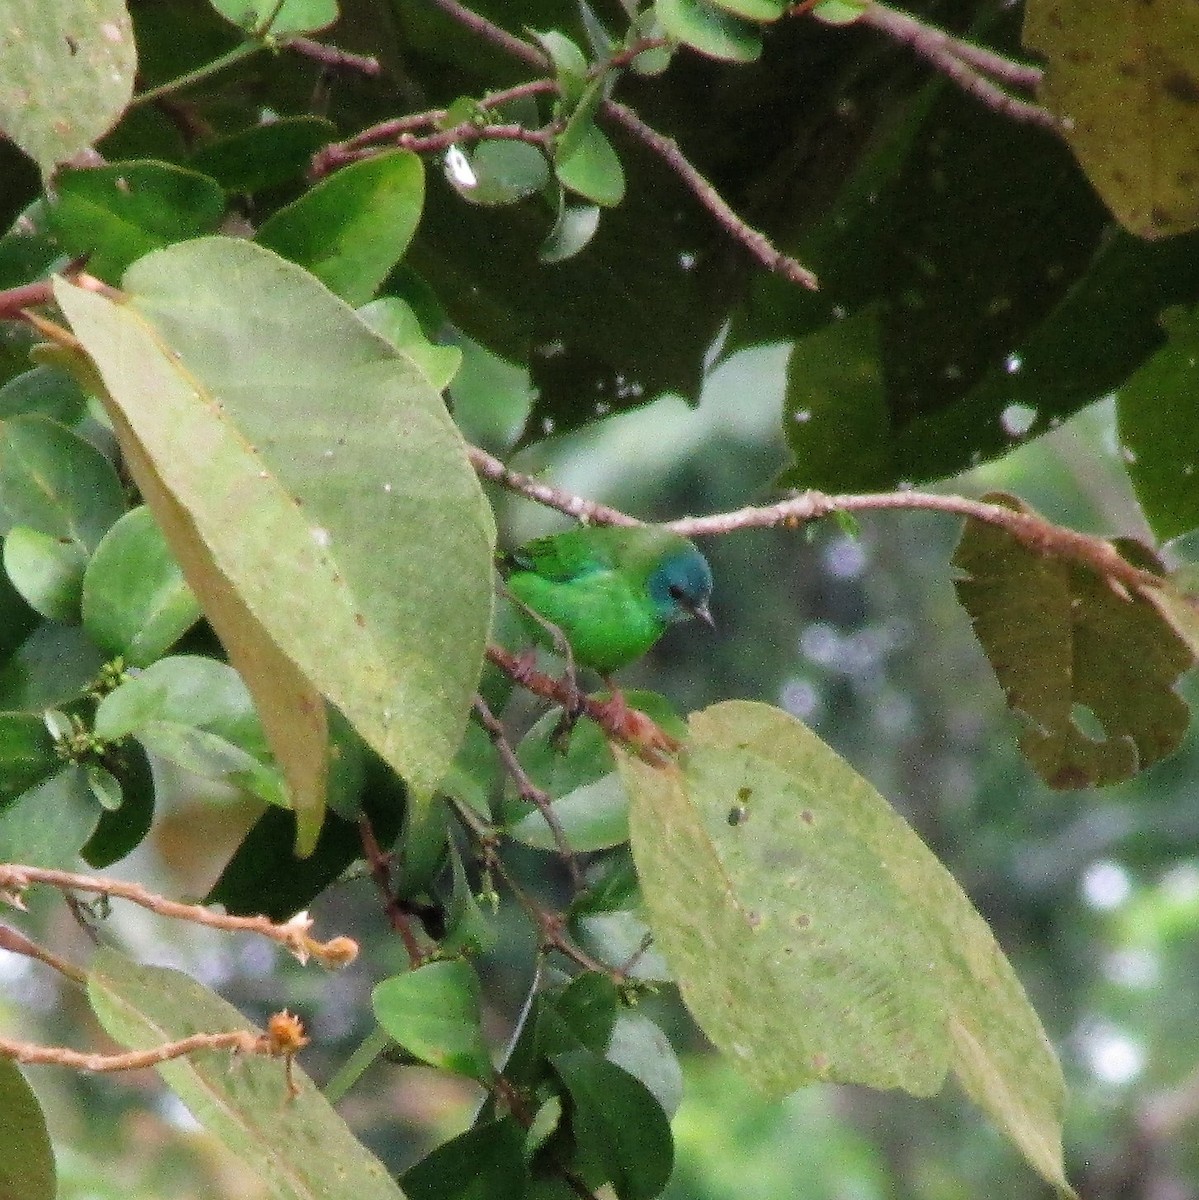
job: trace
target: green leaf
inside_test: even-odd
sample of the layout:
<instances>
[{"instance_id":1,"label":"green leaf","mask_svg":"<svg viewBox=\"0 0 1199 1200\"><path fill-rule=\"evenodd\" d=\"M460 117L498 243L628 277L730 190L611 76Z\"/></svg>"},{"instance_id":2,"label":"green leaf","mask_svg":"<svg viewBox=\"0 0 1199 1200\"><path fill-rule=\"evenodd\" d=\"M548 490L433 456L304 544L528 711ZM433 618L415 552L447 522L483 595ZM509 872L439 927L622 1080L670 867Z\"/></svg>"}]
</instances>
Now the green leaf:
<instances>
[{"instance_id":1,"label":"green leaf","mask_svg":"<svg viewBox=\"0 0 1199 1200\"><path fill-rule=\"evenodd\" d=\"M28 712L0 712L0 810L11 799L37 784L62 767L62 760L58 753L55 742L40 714Z\"/></svg>"},{"instance_id":2,"label":"green leaf","mask_svg":"<svg viewBox=\"0 0 1199 1200\"><path fill-rule=\"evenodd\" d=\"M562 185L600 206L611 207L621 203L625 190L624 174L618 156L605 136L594 122L590 122L580 131L575 148L555 162L555 173Z\"/></svg>"},{"instance_id":3,"label":"green leaf","mask_svg":"<svg viewBox=\"0 0 1199 1200\"><path fill-rule=\"evenodd\" d=\"M130 675L99 703L93 724L97 737L113 741L135 736L149 752L170 760L186 770L209 777L224 778L249 789L269 803L286 804L286 797L268 751L265 735L244 682L233 668L209 658L178 655L157 661L144 670Z\"/></svg>"},{"instance_id":4,"label":"green leaf","mask_svg":"<svg viewBox=\"0 0 1199 1200\"><path fill-rule=\"evenodd\" d=\"M311 116L292 116L261 122L223 138L207 142L199 147L189 161L190 168L214 179L227 193L250 194L303 178L313 154L336 137L336 128L327 118Z\"/></svg>"},{"instance_id":5,"label":"green leaf","mask_svg":"<svg viewBox=\"0 0 1199 1200\"><path fill-rule=\"evenodd\" d=\"M293 1067L291 1074L298 1092L290 1096L282 1061L258 1055L232 1056L229 1051L204 1051L155 1068L195 1117L279 1200L403 1200L403 1194L380 1162L369 1153L303 1072ZM147 1049L194 1034L239 1030L256 1031L233 1006L179 971L140 965L111 950L102 949L94 956L88 982L88 998L106 1032L130 1049Z\"/></svg>"},{"instance_id":6,"label":"green leaf","mask_svg":"<svg viewBox=\"0 0 1199 1200\"><path fill-rule=\"evenodd\" d=\"M27 526L50 537L69 539L88 552L94 551L105 532L126 509L121 484L111 463L90 443L49 418L29 414L0 422L0 533L7 535L15 525Z\"/></svg>"},{"instance_id":7,"label":"green leaf","mask_svg":"<svg viewBox=\"0 0 1199 1200\"><path fill-rule=\"evenodd\" d=\"M585 971L573 979L554 999L553 1008L581 1046L595 1053L603 1054L607 1049L620 1006L620 995L615 985L609 977L597 971Z\"/></svg>"},{"instance_id":8,"label":"green leaf","mask_svg":"<svg viewBox=\"0 0 1199 1200\"><path fill-rule=\"evenodd\" d=\"M822 0L811 11L812 16L827 24L837 26L851 24L858 20L869 7L867 0Z\"/></svg>"},{"instance_id":9,"label":"green leaf","mask_svg":"<svg viewBox=\"0 0 1199 1200\"><path fill-rule=\"evenodd\" d=\"M421 1061L487 1083L494 1074L483 1033L478 979L473 968L464 960L431 962L377 984L372 994L374 1012L379 1023L400 1045Z\"/></svg>"},{"instance_id":10,"label":"green leaf","mask_svg":"<svg viewBox=\"0 0 1199 1200\"><path fill-rule=\"evenodd\" d=\"M408 303L396 296L384 296L365 305L358 310L359 317L384 338L411 358L436 390L443 391L454 378L462 362L462 352L458 347L435 345L426 338L419 320Z\"/></svg>"},{"instance_id":11,"label":"green leaf","mask_svg":"<svg viewBox=\"0 0 1199 1200\"><path fill-rule=\"evenodd\" d=\"M525 1132L511 1116L477 1125L444 1143L410 1168L403 1176L404 1190L411 1200L527 1200L528 1170L525 1157Z\"/></svg>"},{"instance_id":12,"label":"green leaf","mask_svg":"<svg viewBox=\"0 0 1199 1200\"><path fill-rule=\"evenodd\" d=\"M79 544L65 537L55 537L19 524L8 532L3 545L3 562L6 573L19 593L36 612L52 620L71 622L79 620L83 575L87 561L86 553Z\"/></svg>"},{"instance_id":13,"label":"green leaf","mask_svg":"<svg viewBox=\"0 0 1199 1200\"><path fill-rule=\"evenodd\" d=\"M468 157L471 179L468 184L450 173L446 176L462 198L472 203L486 206L511 204L539 191L549 178L549 168L542 152L536 146L513 140L485 140L476 145Z\"/></svg>"},{"instance_id":14,"label":"green leaf","mask_svg":"<svg viewBox=\"0 0 1199 1200\"><path fill-rule=\"evenodd\" d=\"M90 146L116 122L131 97L137 61L130 18L123 0L59 0L48 6L41 0L7 0L4 11L4 35L0 40L0 129L36 161L44 176Z\"/></svg>"},{"instance_id":15,"label":"green leaf","mask_svg":"<svg viewBox=\"0 0 1199 1200\"><path fill-rule=\"evenodd\" d=\"M56 178L56 201L48 207L50 224L64 250L71 255L88 255L88 272L116 285L129 264L154 249L212 231L220 221L225 207L225 194L215 181L196 172L163 161L131 161L98 168L61 171Z\"/></svg>"},{"instance_id":16,"label":"green leaf","mask_svg":"<svg viewBox=\"0 0 1199 1200\"><path fill-rule=\"evenodd\" d=\"M26 791L0 812L0 862L20 863L53 869L76 870L80 868L80 851L92 835L102 811L89 786L84 768L72 762Z\"/></svg>"},{"instance_id":17,"label":"green leaf","mask_svg":"<svg viewBox=\"0 0 1199 1200\"><path fill-rule=\"evenodd\" d=\"M78 699L88 688L104 664L104 657L79 626L65 626L56 622L44 621L37 625L9 656L0 671L0 709L40 710Z\"/></svg>"},{"instance_id":18,"label":"green leaf","mask_svg":"<svg viewBox=\"0 0 1199 1200\"><path fill-rule=\"evenodd\" d=\"M0 1158L0 1196L7 1200L54 1200L56 1193L56 1170L53 1150L42 1109L37 1097L14 1061L0 1057L0 1110L5 1116L5 1152Z\"/></svg>"},{"instance_id":19,"label":"green leaf","mask_svg":"<svg viewBox=\"0 0 1199 1200\"><path fill-rule=\"evenodd\" d=\"M718 8L736 17L755 22L770 23L779 19L788 9L788 0L712 0L713 4Z\"/></svg>"},{"instance_id":20,"label":"green leaf","mask_svg":"<svg viewBox=\"0 0 1199 1200\"><path fill-rule=\"evenodd\" d=\"M684 1000L709 1038L763 1091L778 1096L819 1078L852 1081L928 1095L939 1089L948 1068L1044 1178L1065 1190L1059 1141L1064 1088L1058 1063L1017 978L984 923L950 875L878 793L797 720L765 705L734 700L692 715L690 742L678 766L654 768L620 753L619 761L630 790L634 856L658 944L676 973Z\"/></svg>"},{"instance_id":21,"label":"green leaf","mask_svg":"<svg viewBox=\"0 0 1199 1200\"><path fill-rule=\"evenodd\" d=\"M605 1057L641 1082L654 1097L669 1119L676 1113L683 1098L684 1084L682 1067L668 1037L659 1026L641 1012L621 1011L611 1030Z\"/></svg>"},{"instance_id":22,"label":"green leaf","mask_svg":"<svg viewBox=\"0 0 1199 1200\"><path fill-rule=\"evenodd\" d=\"M283 0L281 7L278 0L209 0L213 8L222 16L247 32L279 38L289 35L317 32L333 24L339 15L336 0Z\"/></svg>"},{"instance_id":23,"label":"green leaf","mask_svg":"<svg viewBox=\"0 0 1199 1200\"><path fill-rule=\"evenodd\" d=\"M124 857L141 844L152 824L155 798L153 778L149 761L142 747L136 741L129 741L119 747L109 749L104 760L111 768L120 792L120 806L113 811L104 811L94 832L82 849L81 855L91 867L101 870Z\"/></svg>"},{"instance_id":24,"label":"green leaf","mask_svg":"<svg viewBox=\"0 0 1199 1200\"><path fill-rule=\"evenodd\" d=\"M424 169L418 155L399 150L354 163L332 174L292 204L276 212L257 232L257 243L308 269L338 296L355 307L367 303L405 252L419 221L424 199Z\"/></svg>"},{"instance_id":25,"label":"green leaf","mask_svg":"<svg viewBox=\"0 0 1199 1200\"><path fill-rule=\"evenodd\" d=\"M552 1066L570 1095L571 1105L571 1127L584 1165L610 1184L620 1200L651 1200L663 1190L673 1169L673 1143L669 1121L654 1097L641 1082L616 1065L587 1050L579 1049L551 1057Z\"/></svg>"},{"instance_id":26,"label":"green leaf","mask_svg":"<svg viewBox=\"0 0 1199 1200\"><path fill-rule=\"evenodd\" d=\"M244 915L265 914L274 921L284 921L309 905L363 853L358 820L350 821L331 811L327 816L312 854L299 860L294 853L295 819L291 812L271 807L258 819L223 870L205 902L223 905L229 912ZM363 792L363 809L381 846L393 844L398 834L404 799L402 788L390 772L374 772Z\"/></svg>"},{"instance_id":27,"label":"green leaf","mask_svg":"<svg viewBox=\"0 0 1199 1200\"><path fill-rule=\"evenodd\" d=\"M576 102L584 88L588 66L586 58L579 46L571 39L557 30L551 30L543 33L534 32L535 37L550 58L556 75L568 103Z\"/></svg>"},{"instance_id":28,"label":"green leaf","mask_svg":"<svg viewBox=\"0 0 1199 1200\"><path fill-rule=\"evenodd\" d=\"M966 574L954 584L1011 708L1027 719L1020 746L1044 781L1055 789L1101 786L1125 779L1177 749L1188 725L1188 707L1174 689L1179 676L1194 663L1194 653L1152 602L1142 596L1117 593L1109 581L1083 566L1027 546L997 526L969 520L953 557L953 565ZM998 492L983 499L1024 513L1033 511L1017 499ZM1078 724L1079 718L1101 727L1093 737Z\"/></svg>"},{"instance_id":29,"label":"green leaf","mask_svg":"<svg viewBox=\"0 0 1199 1200\"><path fill-rule=\"evenodd\" d=\"M553 227L538 251L539 260L543 263L554 263L567 260L584 249L599 227L601 209L596 205L567 205L564 192L560 197L558 216Z\"/></svg>"},{"instance_id":30,"label":"green leaf","mask_svg":"<svg viewBox=\"0 0 1199 1200\"><path fill-rule=\"evenodd\" d=\"M445 915L446 934L438 941L441 952L448 955L457 954L476 955L493 949L499 939L493 921L485 914L476 898L460 854L448 837L443 845L443 856L448 854L452 869L452 889ZM406 838L404 845L406 852L408 843Z\"/></svg>"},{"instance_id":31,"label":"green leaf","mask_svg":"<svg viewBox=\"0 0 1199 1200\"><path fill-rule=\"evenodd\" d=\"M466 722L490 618L494 525L479 484L441 399L414 366L299 269L248 243L215 238L169 249L143 260L124 279L130 300L120 308L93 294L60 285L60 301L98 364L117 407L135 440L179 511L163 529L227 649L237 640L246 610L285 655L350 719L364 739L408 781L419 801L427 799L454 757ZM276 671L265 672L232 656L257 698L276 756L287 771L289 720L275 733L259 689L274 686ZM181 546L187 529L212 562L208 572L190 570ZM237 589L225 618L212 601L221 585ZM210 447L205 456L176 452L181 440ZM345 421L345 396L355 399L355 420ZM134 475L153 509L155 502L136 469ZM248 504L257 514L253 525L242 520ZM229 287L238 291L239 305L227 304Z\"/></svg>"},{"instance_id":32,"label":"green leaf","mask_svg":"<svg viewBox=\"0 0 1199 1200\"><path fill-rule=\"evenodd\" d=\"M780 486L836 491L867 491L888 488L893 480L893 434L881 354L881 342L877 316L868 309L849 318L834 322L796 342L788 358L784 407L784 433L795 462L780 477Z\"/></svg>"},{"instance_id":33,"label":"green leaf","mask_svg":"<svg viewBox=\"0 0 1199 1200\"><path fill-rule=\"evenodd\" d=\"M1199 128L1194 117L1199 95L1199 25L1187 0L1163 0L1150 4L1110 4L1100 0L1031 0L1025 11L1024 44L1049 60L1039 92L1043 103L1063 120L1063 133L1091 182L1123 227L1143 238L1158 238L1199 228L1199 207L1194 178L1194 161L1199 152Z\"/></svg>"},{"instance_id":34,"label":"green leaf","mask_svg":"<svg viewBox=\"0 0 1199 1200\"><path fill-rule=\"evenodd\" d=\"M657 0L654 9L663 27L669 36L711 57L734 62L753 62L760 56L762 47L761 34L757 27L725 12L706 0Z\"/></svg>"},{"instance_id":35,"label":"green leaf","mask_svg":"<svg viewBox=\"0 0 1199 1200\"><path fill-rule=\"evenodd\" d=\"M1194 402L1195 361L1199 353L1199 309L1186 310L1175 308L1164 313L1162 321L1170 337L1166 345L1150 358L1118 389L1116 407L1122 456L1142 508L1157 538L1165 541L1199 527L1199 477L1195 476L1199 459L1199 421Z\"/></svg>"},{"instance_id":36,"label":"green leaf","mask_svg":"<svg viewBox=\"0 0 1199 1200\"><path fill-rule=\"evenodd\" d=\"M141 506L121 517L102 539L85 570L82 581L82 618L86 631L105 652L133 666L147 666L163 655L200 617L201 610L148 507Z\"/></svg>"},{"instance_id":37,"label":"green leaf","mask_svg":"<svg viewBox=\"0 0 1199 1200\"><path fill-rule=\"evenodd\" d=\"M76 380L65 372L46 366L38 366L11 379L0 388L0 420L26 414L51 418L68 427L75 425L84 414L87 398Z\"/></svg>"}]
</instances>

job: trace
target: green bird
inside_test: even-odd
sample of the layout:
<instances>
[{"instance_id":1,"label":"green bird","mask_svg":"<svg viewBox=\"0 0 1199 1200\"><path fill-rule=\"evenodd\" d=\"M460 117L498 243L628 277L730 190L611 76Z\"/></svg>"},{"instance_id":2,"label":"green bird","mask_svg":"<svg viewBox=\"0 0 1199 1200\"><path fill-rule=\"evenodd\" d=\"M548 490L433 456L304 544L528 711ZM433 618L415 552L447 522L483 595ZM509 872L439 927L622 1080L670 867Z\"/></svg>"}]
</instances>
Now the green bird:
<instances>
[{"instance_id":1,"label":"green bird","mask_svg":"<svg viewBox=\"0 0 1199 1200\"><path fill-rule=\"evenodd\" d=\"M562 633L576 661L606 676L641 657L655 644L671 624L695 617L714 626L708 604L714 582L708 561L690 540L659 527L580 527L532 541L499 559L510 594L523 606ZM537 641L553 646L552 632L526 615L526 622Z\"/></svg>"}]
</instances>

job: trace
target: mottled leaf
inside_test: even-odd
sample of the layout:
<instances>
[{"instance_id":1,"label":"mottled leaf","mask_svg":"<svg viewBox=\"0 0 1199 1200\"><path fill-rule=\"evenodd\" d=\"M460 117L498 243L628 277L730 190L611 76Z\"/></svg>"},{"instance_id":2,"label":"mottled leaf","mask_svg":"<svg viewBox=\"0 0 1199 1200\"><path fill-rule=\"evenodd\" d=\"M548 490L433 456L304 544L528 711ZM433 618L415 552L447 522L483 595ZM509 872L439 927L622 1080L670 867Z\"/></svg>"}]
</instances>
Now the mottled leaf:
<instances>
[{"instance_id":1,"label":"mottled leaf","mask_svg":"<svg viewBox=\"0 0 1199 1200\"><path fill-rule=\"evenodd\" d=\"M193 1114L278 1200L403 1200L403 1194L382 1164L370 1154L302 1071L294 1067L289 1075L297 1090L291 1095L282 1060L256 1055L234 1056L225 1050L200 1052L159 1066L157 1071ZM257 1032L232 1005L179 971L139 964L104 948L93 957L87 997L108 1034L130 1049L148 1049L195 1034L241 1030Z\"/></svg>"},{"instance_id":2,"label":"mottled leaf","mask_svg":"<svg viewBox=\"0 0 1199 1200\"><path fill-rule=\"evenodd\" d=\"M968 520L952 564L965 574L954 583L960 601L966 609L1011 708L1027 719L1020 745L1039 774L1053 788L1074 788L1109 784L1126 778L1177 749L1190 721L1187 706L1175 690L1177 679L1194 661L1193 653L1150 600L1127 592L1085 566L1030 547L995 525ZM985 499L1019 511L1032 511L1016 498L997 493Z\"/></svg>"},{"instance_id":3,"label":"mottled leaf","mask_svg":"<svg viewBox=\"0 0 1199 1200\"><path fill-rule=\"evenodd\" d=\"M932 1094L949 1069L1040 1173L1065 1192L1059 1137L1064 1090L1058 1063L1021 986L988 929L947 871L876 792L804 726L780 711L758 703L727 702L691 716L691 739L678 765L659 769L618 753L630 792L634 856L659 948L671 963L686 1003L706 1033L759 1088L778 1096L815 1079L834 1079Z\"/></svg>"},{"instance_id":4,"label":"mottled leaf","mask_svg":"<svg viewBox=\"0 0 1199 1200\"><path fill-rule=\"evenodd\" d=\"M44 175L90 146L115 123L130 99L137 62L132 27L123 0L56 0L50 5L41 0L7 0L0 30L0 129L37 162Z\"/></svg>"},{"instance_id":5,"label":"mottled leaf","mask_svg":"<svg viewBox=\"0 0 1199 1200\"><path fill-rule=\"evenodd\" d=\"M1158 0L1152 3L1111 3L1106 0L1031 0L1025 11L1024 43L1048 60L1040 94L1042 101L1063 120L1063 133L1096 190L1125 228L1142 237L1157 238L1199 228L1199 14L1188 0Z\"/></svg>"}]
</instances>

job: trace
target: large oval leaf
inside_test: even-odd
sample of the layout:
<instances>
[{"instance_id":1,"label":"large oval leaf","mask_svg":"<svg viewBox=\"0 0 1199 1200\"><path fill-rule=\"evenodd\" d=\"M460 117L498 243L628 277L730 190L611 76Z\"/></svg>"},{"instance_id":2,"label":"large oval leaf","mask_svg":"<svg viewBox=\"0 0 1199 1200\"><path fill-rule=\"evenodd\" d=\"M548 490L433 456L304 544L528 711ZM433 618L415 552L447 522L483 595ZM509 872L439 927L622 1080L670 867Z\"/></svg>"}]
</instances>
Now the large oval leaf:
<instances>
[{"instance_id":1,"label":"large oval leaf","mask_svg":"<svg viewBox=\"0 0 1199 1200\"><path fill-rule=\"evenodd\" d=\"M126 274L126 306L60 282L59 301L98 366L117 410L238 599L269 636L420 795L430 795L458 749L479 670L492 600L493 521L460 439L438 395L409 359L376 335L307 273L252 243L207 238L148 255ZM205 605L204 590L188 579Z\"/></svg>"},{"instance_id":2,"label":"large oval leaf","mask_svg":"<svg viewBox=\"0 0 1199 1200\"><path fill-rule=\"evenodd\" d=\"M1058 1065L1035 1013L991 933L947 871L875 790L797 720L764 704L728 701L692 716L690 742L678 766L653 768L621 752L617 755L630 789L632 844L658 947L676 972L685 1001L709 1037L759 1086L778 1095L815 1079L834 1079L932 1094L949 1069L1042 1175L1064 1191L1060 1137L1064 1087Z\"/></svg>"},{"instance_id":3,"label":"large oval leaf","mask_svg":"<svg viewBox=\"0 0 1199 1200\"><path fill-rule=\"evenodd\" d=\"M302 1071L292 1069L296 1093L290 1095L282 1061L254 1055L234 1057L226 1050L199 1053L162 1064L157 1070L199 1122L241 1160L276 1200L404 1200L402 1192L382 1165L364 1147ZM243 1030L257 1032L232 1005L179 971L140 965L111 950L100 950L92 961L87 996L103 1027L115 1040L132 1049L146 1049L198 1033Z\"/></svg>"},{"instance_id":4,"label":"large oval leaf","mask_svg":"<svg viewBox=\"0 0 1199 1200\"><path fill-rule=\"evenodd\" d=\"M56 1193L54 1156L43 1112L36 1096L14 1062L0 1057L0 1112L4 1113L5 1133L5 1152L0 1158L0 1195L6 1200L54 1200Z\"/></svg>"}]
</instances>

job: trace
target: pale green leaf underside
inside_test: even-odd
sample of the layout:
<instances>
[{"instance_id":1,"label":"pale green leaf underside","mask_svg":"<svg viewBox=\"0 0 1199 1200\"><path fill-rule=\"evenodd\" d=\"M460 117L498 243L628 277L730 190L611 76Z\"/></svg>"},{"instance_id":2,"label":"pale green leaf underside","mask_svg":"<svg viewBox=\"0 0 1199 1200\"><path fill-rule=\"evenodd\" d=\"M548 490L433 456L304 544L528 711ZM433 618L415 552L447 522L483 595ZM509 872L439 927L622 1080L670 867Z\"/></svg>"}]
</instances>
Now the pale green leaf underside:
<instances>
[{"instance_id":1,"label":"pale green leaf underside","mask_svg":"<svg viewBox=\"0 0 1199 1200\"><path fill-rule=\"evenodd\" d=\"M692 716L690 741L678 769L657 769L620 755L632 799L632 845L658 948L671 965L688 1006L708 1036L763 1090L778 1095L820 1078L933 1094L949 1069L1042 1175L1064 1191L1060 1138L1063 1085L1057 1061L1010 965L955 880L876 791L798 721L767 705L729 701Z\"/></svg>"},{"instance_id":2,"label":"pale green leaf underside","mask_svg":"<svg viewBox=\"0 0 1199 1200\"><path fill-rule=\"evenodd\" d=\"M494 524L461 442L440 398L417 368L302 270L243 240L209 238L179 245L144 257L124 277L130 300L125 307L60 284L60 301L169 491L187 512L218 567L236 587L240 600L322 693L341 709L364 737L421 794L431 793L454 756L469 709L490 618Z\"/></svg>"},{"instance_id":3,"label":"pale green leaf underside","mask_svg":"<svg viewBox=\"0 0 1199 1200\"><path fill-rule=\"evenodd\" d=\"M197 1119L269 1187L271 1195L280 1200L400 1200L404 1196L381 1163L367 1151L302 1071L292 1069L298 1095L289 1095L282 1061L256 1055L236 1056L227 1050L202 1052L160 1065L159 1073ZM89 1000L106 1032L129 1049L147 1049L199 1033L255 1029L227 1002L180 971L140 965L111 950L102 950L94 957L88 983Z\"/></svg>"}]
</instances>

